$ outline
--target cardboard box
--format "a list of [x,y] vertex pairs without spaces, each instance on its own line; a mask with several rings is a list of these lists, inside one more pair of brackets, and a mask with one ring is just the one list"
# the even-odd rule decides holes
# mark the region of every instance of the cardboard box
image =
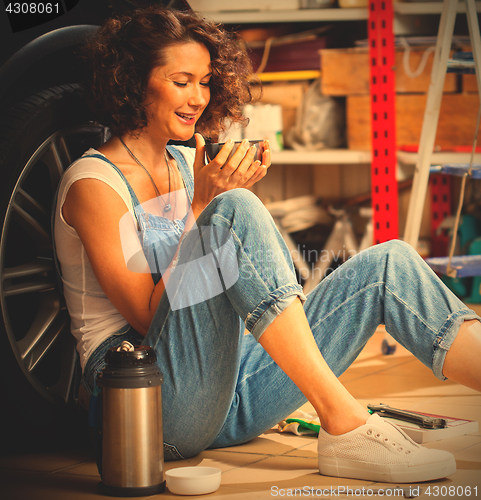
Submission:
[[[444,94],[442,101],[435,144],[444,148],[469,145],[473,142],[479,102],[479,94],[469,93],[461,93],[457,94]],[[427,94],[396,94],[396,141],[398,146],[418,144],[420,137],[427,97]],[[348,148],[356,150],[371,150],[371,118],[370,95],[349,95],[347,99],[347,134]],[[478,143],[481,137],[481,130],[478,137]]]
[[[324,49],[320,50],[322,92],[326,95],[341,96],[370,93],[370,75],[369,56],[367,48],[350,48],[346,49]],[[433,57],[433,52],[430,53],[423,71],[418,77],[412,78],[406,73],[403,60],[404,56],[404,49],[396,49],[396,93],[418,93],[427,92],[430,83]],[[411,72],[416,71],[427,47],[416,47],[411,49],[409,56],[409,67]],[[456,74],[446,74],[444,92],[457,92]]]

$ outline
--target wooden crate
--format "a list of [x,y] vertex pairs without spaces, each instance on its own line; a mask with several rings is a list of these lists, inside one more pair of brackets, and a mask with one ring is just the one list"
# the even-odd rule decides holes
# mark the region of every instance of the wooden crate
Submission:
[[[330,49],[320,50],[321,68],[321,88],[324,95],[343,96],[357,94],[370,94],[370,71],[368,50],[364,48],[349,48],[347,49]],[[416,78],[409,77],[404,70],[403,55],[405,49],[396,49],[396,93],[418,93],[427,92],[430,82],[433,57],[433,53],[430,54],[423,72]],[[415,71],[418,67],[426,47],[420,48],[411,48],[409,63],[411,71]],[[455,74],[446,74],[444,92],[457,92],[457,79]]]
[[266,84],[263,84],[263,93],[261,101],[265,103],[276,104],[280,104],[287,108],[296,108],[301,104],[305,92],[310,82],[303,81],[298,82],[278,82]]
[[[479,94],[469,93],[461,93],[457,94],[447,94],[443,96],[435,144],[444,148],[472,144],[474,134],[479,102]],[[396,94],[396,141],[399,146],[418,144],[421,132],[427,94]],[[352,95],[347,97],[347,139],[349,148],[357,150],[371,150],[371,120],[370,95]],[[481,136],[481,130],[477,140],[479,141]]]

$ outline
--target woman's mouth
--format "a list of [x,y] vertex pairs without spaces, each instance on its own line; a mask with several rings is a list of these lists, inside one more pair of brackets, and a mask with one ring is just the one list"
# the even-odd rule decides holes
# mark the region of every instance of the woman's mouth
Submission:
[[187,124],[191,124],[195,123],[195,119],[196,115],[190,114],[185,114],[176,112],[176,114],[181,120]]

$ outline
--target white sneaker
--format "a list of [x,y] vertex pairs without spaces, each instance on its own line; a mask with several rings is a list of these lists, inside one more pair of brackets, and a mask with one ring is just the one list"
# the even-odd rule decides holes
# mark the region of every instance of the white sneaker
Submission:
[[437,479],[453,474],[456,470],[456,465],[454,457],[451,453],[443,451],[425,448],[416,443],[394,424],[374,413],[363,426],[344,434],[336,436],[329,434],[321,428],[319,433],[318,444],[318,454],[319,472],[324,475],[338,477],[344,477],[394,483],[412,483]]

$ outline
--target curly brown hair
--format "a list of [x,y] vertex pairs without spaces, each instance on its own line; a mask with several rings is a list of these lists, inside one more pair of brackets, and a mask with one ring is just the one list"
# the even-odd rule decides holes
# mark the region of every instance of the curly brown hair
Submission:
[[207,137],[215,137],[226,128],[226,122],[245,122],[242,112],[243,105],[257,98],[260,93],[260,82],[254,78],[250,60],[238,36],[213,23],[206,20],[198,13],[169,10],[157,5],[137,10],[127,15],[107,20],[85,46],[82,52],[87,65],[87,69],[83,87],[86,99],[99,121],[110,128],[112,134],[119,136],[143,129],[148,123],[148,117],[144,106],[148,79],[153,68],[164,64],[165,49],[181,43],[198,42],[207,48],[211,57],[212,75],[210,83],[211,97],[208,105],[197,124],[197,130]]

